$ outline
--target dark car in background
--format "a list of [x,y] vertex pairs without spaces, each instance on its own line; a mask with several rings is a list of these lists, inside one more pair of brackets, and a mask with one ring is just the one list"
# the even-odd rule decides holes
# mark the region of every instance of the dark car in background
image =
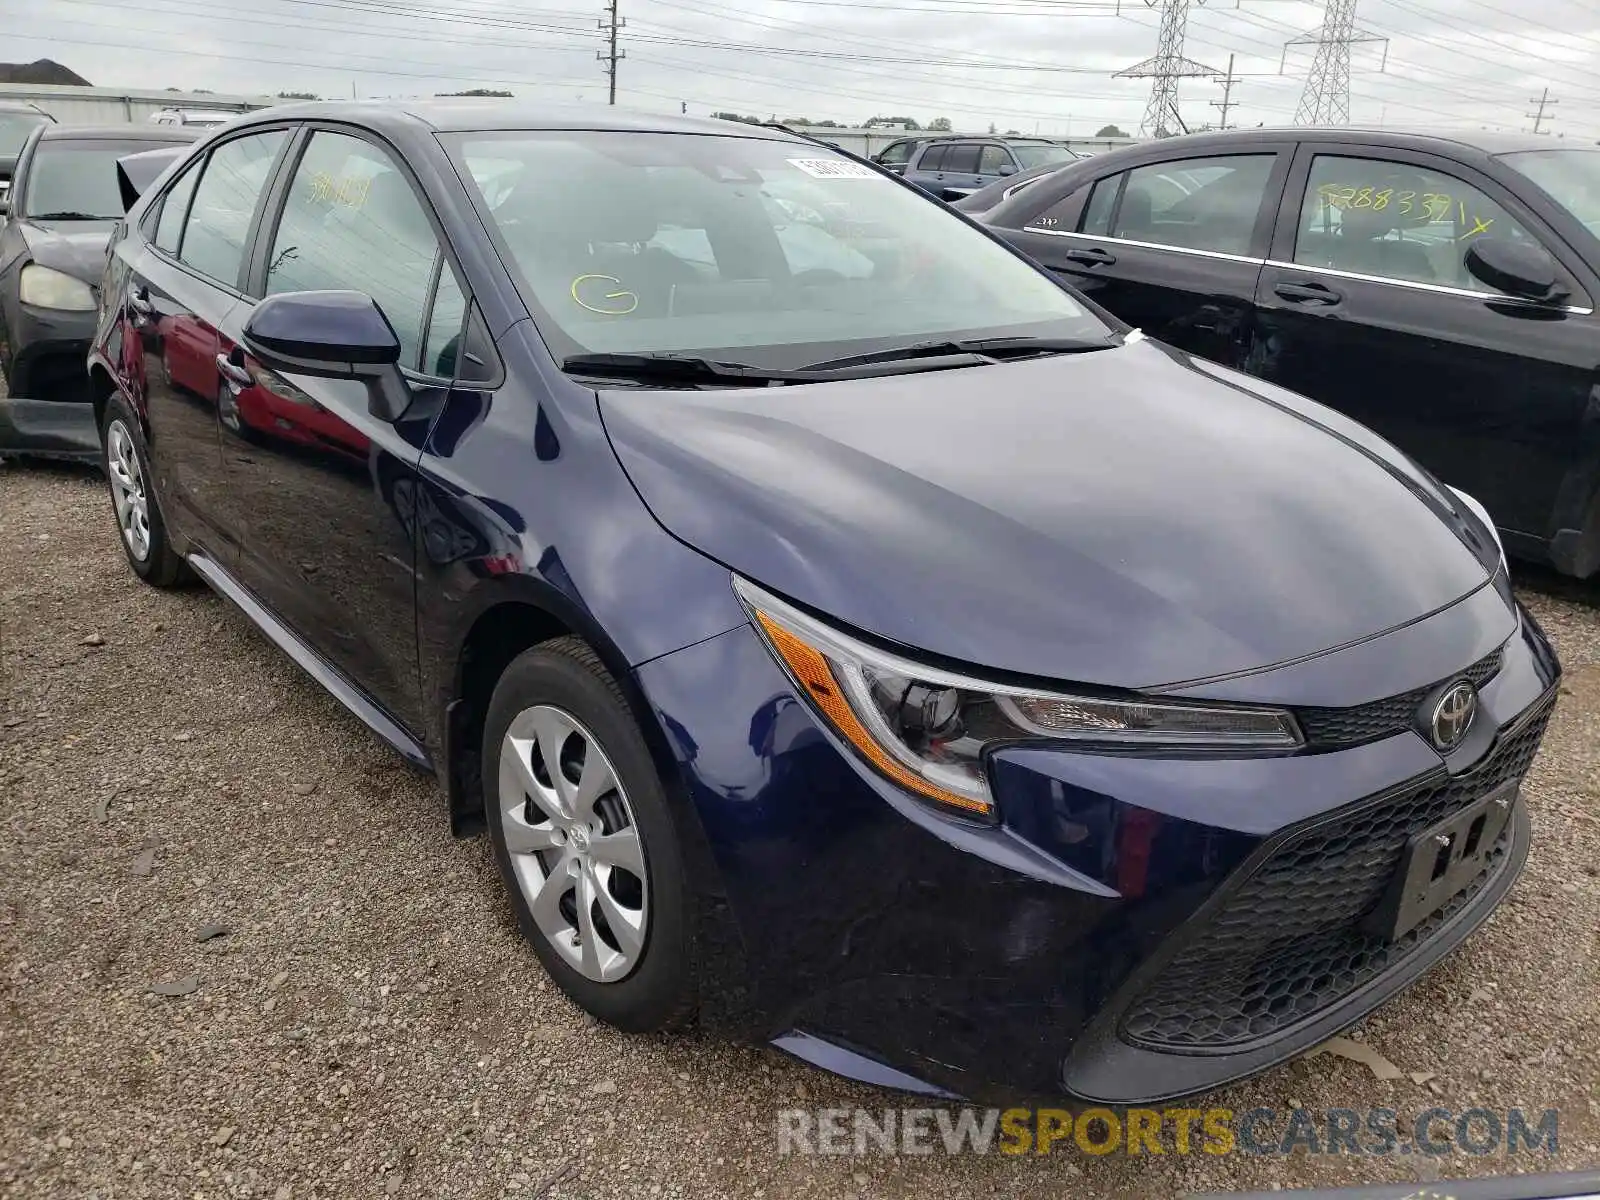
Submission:
[[84,365],[96,323],[99,290],[110,232],[125,212],[117,165],[120,158],[161,147],[183,146],[195,140],[195,131],[137,126],[76,127],[50,123],[36,127],[22,148],[8,202],[9,218],[0,230],[0,368],[8,383],[7,395],[0,399],[0,452],[98,459],[98,443]]
[[634,1032],[701,1020],[861,1079],[945,1095],[1058,1094],[1121,1103],[1197,1092],[1299,1054],[1396,992],[1469,935],[1517,878],[1531,835],[1518,785],[1539,745],[1561,672],[1545,639],[1511,594],[1502,552],[1478,507],[1341,414],[1143,338],[965,219],[867,164],[772,129],[604,109],[390,103],[294,105],[243,117],[190,154],[137,202],[113,246],[91,369],[116,522],[131,569],[156,586],[199,575],[409,761],[438,775],[458,831],[486,824],[518,924],[557,985],[592,1015]]
[[944,200],[953,201],[969,195],[995,182],[1043,165],[1069,163],[1077,160],[1079,156],[1066,146],[1044,139],[966,137],[945,139],[925,144],[916,149],[902,174],[907,181]]
[[1600,570],[1600,320],[1600,147],[1579,141],[1471,132],[1440,134],[1297,128],[1193,135],[1122,149],[1067,167],[975,215],[1117,316],[1174,346],[1329,404],[1377,431],[1446,482],[1477,496],[1493,514],[1509,551],[1583,578]]
[[[0,206],[4,203],[17,163],[17,158],[29,135],[37,128],[56,121],[52,115],[30,102],[0,101]],[[4,210],[0,207],[0,220],[4,219]]]

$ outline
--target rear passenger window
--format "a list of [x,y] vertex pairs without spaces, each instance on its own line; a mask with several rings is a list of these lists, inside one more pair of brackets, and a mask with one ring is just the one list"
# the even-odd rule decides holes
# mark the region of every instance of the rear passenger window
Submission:
[[918,163],[919,170],[942,170],[947,154],[950,149],[947,145],[935,145],[927,148]]
[[199,177],[199,168],[193,166],[169,188],[160,202],[160,212],[154,238],[155,245],[161,249],[174,254],[178,252],[181,233],[195,185]]
[[1321,155],[1314,157],[1297,231],[1294,262],[1403,281],[1428,283],[1482,291],[1492,290],[1465,271],[1465,253],[1472,240],[1487,233],[1515,240],[1534,240],[1515,220],[1477,188],[1445,174],[1394,161]]
[[987,145],[982,147],[978,170],[979,174],[998,176],[1003,168],[1012,164],[1011,156],[1005,148],[997,145]]
[[185,263],[223,285],[236,288],[244,256],[245,244],[257,204],[286,133],[282,129],[241,137],[225,143],[210,153],[202,170],[183,233],[179,257]]
[[319,130],[313,135],[294,173],[268,259],[266,294],[311,290],[355,290],[376,300],[401,340],[401,365],[416,370],[421,360],[425,307],[439,246],[429,219],[408,180],[387,153],[363,139]]
[[1267,154],[1187,159],[1136,168],[1129,172],[1119,202],[1110,217],[1112,237],[1181,248],[1247,255],[1276,156]]
[[953,146],[948,148],[943,169],[950,172],[977,173],[980,151],[980,146],[970,144]]

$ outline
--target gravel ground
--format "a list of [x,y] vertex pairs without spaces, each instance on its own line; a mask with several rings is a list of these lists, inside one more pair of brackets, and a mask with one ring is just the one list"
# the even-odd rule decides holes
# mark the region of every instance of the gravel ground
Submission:
[[[410,771],[226,605],[204,590],[161,594],[138,583],[122,561],[102,481],[82,471],[0,464],[0,1194],[36,1197],[171,1196],[928,1197],[1162,1196],[1188,1191],[1436,1177],[1420,1158],[1105,1157],[800,1158],[777,1155],[776,1111],[796,1106],[885,1107],[893,1098],[825,1075],[771,1052],[704,1037],[630,1038],[596,1025],[558,994],[516,935],[485,841],[452,841],[436,785]],[[1407,1114],[1431,1105],[1562,1110],[1559,1156],[1449,1157],[1435,1166],[1443,1175],[1600,1166],[1600,954],[1600,593],[1539,575],[1522,592],[1558,645],[1570,673],[1527,791],[1538,834],[1527,873],[1509,901],[1460,953],[1367,1021],[1358,1035],[1407,1073],[1382,1083],[1360,1064],[1324,1054],[1217,1093],[1213,1102],[1232,1109],[1387,1105]]]

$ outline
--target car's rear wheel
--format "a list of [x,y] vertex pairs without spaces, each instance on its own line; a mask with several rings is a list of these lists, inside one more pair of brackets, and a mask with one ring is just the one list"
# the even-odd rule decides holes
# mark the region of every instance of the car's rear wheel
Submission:
[[191,576],[186,563],[171,545],[153,486],[153,478],[137,422],[119,396],[114,395],[107,403],[102,424],[102,448],[111,497],[123,548],[135,573],[152,586],[168,588],[188,582]]
[[651,1031],[685,1023],[693,1013],[695,990],[693,920],[679,837],[653,762],[621,689],[585,642],[566,636],[534,647],[513,660],[496,686],[486,719],[482,761],[487,823],[519,926],[554,980],[571,999],[596,1017],[629,1031]]

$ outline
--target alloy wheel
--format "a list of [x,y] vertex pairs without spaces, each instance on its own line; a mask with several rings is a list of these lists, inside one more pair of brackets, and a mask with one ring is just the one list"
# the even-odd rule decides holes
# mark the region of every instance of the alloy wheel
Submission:
[[539,931],[569,965],[589,979],[607,984],[625,978],[638,964],[645,948],[649,914],[648,876],[636,820],[619,776],[594,735],[567,712],[549,705],[522,710],[512,721],[501,743],[499,774],[502,832],[515,877]]
[[149,502],[141,466],[131,433],[121,419],[115,419],[109,425],[107,441],[107,465],[116,513],[121,531],[129,551],[138,562],[147,560],[150,549]]

